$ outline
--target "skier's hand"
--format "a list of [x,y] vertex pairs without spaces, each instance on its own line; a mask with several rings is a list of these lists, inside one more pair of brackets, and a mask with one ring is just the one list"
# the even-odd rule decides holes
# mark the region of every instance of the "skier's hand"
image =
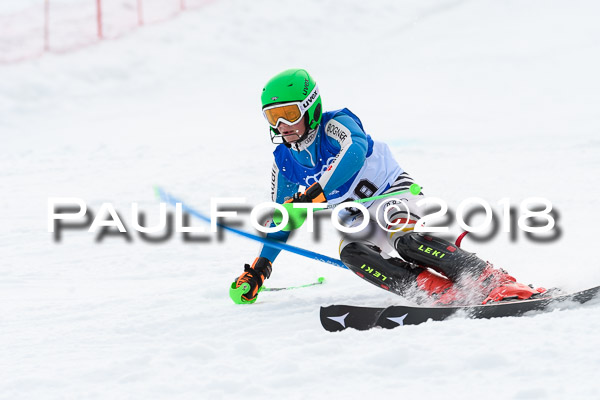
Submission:
[[[283,206],[286,210],[289,217],[288,224],[280,228],[284,231],[289,231],[300,228],[306,220],[307,214],[307,206],[304,207],[300,206],[297,209],[293,204],[304,203],[326,203],[326,198],[322,188],[318,182],[307,188],[303,194],[299,192],[293,195],[293,197],[284,202]],[[273,216],[273,221],[277,226],[283,221],[282,213],[277,209],[276,209]],[[327,208],[324,206],[313,206],[310,208],[314,211]]]
[[304,193],[297,192],[290,200],[285,201],[285,203],[322,203],[326,202],[326,198],[324,194],[323,190],[320,184],[317,181],[316,183],[307,188]]
[[231,285],[230,290],[230,296],[235,303],[238,304],[254,303],[255,302],[264,282],[264,280],[270,277],[272,269],[272,264],[266,257],[257,257],[252,265],[245,264],[244,269],[244,273],[237,278]]

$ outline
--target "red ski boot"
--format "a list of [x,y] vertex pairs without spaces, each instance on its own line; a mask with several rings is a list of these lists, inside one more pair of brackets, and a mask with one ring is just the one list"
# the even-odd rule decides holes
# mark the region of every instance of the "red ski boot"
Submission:
[[545,288],[539,288],[535,289],[531,286],[519,283],[503,269],[495,269],[488,261],[487,266],[480,277],[477,281],[483,292],[488,292],[487,297],[483,300],[482,304],[486,304],[489,302],[496,302],[510,300],[523,300],[528,299],[535,295],[547,292]]
[[479,303],[486,304],[489,302],[497,302],[511,300],[524,300],[547,291],[543,288],[534,288],[518,282],[504,270],[500,269],[495,269],[492,265],[488,263],[482,274],[476,281],[467,278],[462,279],[460,283],[455,283],[444,277],[436,274],[426,269],[418,275],[417,280],[418,287],[436,299],[434,304],[439,305],[470,305]]
[[461,292],[457,290],[452,281],[440,275],[433,273],[425,268],[417,277],[417,282],[418,288],[426,292],[431,297],[435,299],[434,305],[447,305],[459,303],[462,297]]

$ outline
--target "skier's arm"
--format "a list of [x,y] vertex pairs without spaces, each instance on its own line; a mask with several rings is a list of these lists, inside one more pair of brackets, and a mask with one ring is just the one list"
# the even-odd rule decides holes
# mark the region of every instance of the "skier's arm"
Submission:
[[[268,246],[263,245],[259,255],[252,264],[244,264],[244,271],[232,284],[230,290],[230,296],[234,302],[239,304],[246,303],[252,303],[256,301],[259,292],[265,280],[270,277],[272,270],[272,263],[278,255],[280,251]],[[272,201],[280,204],[297,192],[299,185],[294,184],[285,178],[280,172],[276,164],[274,162],[271,177],[271,195]],[[281,231],[267,234],[267,238],[284,242],[289,238],[289,232]],[[270,222],[270,227],[274,226],[273,222]]]
[[346,115],[339,115],[329,121],[325,127],[325,133],[330,143],[340,148],[338,155],[327,170],[318,181],[326,197],[333,191],[342,185],[356,173],[364,164],[368,147],[366,134],[361,128],[353,119]]
[[[292,197],[298,190],[299,185],[291,182],[282,175],[277,166],[274,162],[271,175],[271,198],[273,202],[280,204],[284,203],[286,199]],[[258,257],[265,257],[272,263],[281,251],[272,247],[263,245],[263,246]],[[282,230],[277,232],[267,234],[266,237],[269,239],[286,242],[291,232]],[[275,226],[272,221],[270,227]]]

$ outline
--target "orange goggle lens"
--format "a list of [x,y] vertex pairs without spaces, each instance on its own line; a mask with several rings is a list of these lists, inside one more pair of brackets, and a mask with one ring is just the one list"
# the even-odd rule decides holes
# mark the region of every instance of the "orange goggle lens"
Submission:
[[288,104],[277,107],[270,108],[264,110],[264,114],[266,118],[270,125],[274,128],[276,127],[280,119],[291,124],[298,122],[302,116],[302,114],[298,105],[299,104]]

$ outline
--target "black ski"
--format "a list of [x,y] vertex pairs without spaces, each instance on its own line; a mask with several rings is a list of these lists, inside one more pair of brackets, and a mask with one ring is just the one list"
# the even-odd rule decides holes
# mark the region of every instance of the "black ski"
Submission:
[[552,297],[502,302],[484,305],[462,306],[423,307],[415,306],[391,306],[384,308],[377,308],[343,305],[333,305],[326,307],[321,307],[320,316],[322,326],[329,331],[340,331],[350,327],[359,330],[366,330],[377,326],[389,329],[405,325],[417,325],[431,320],[436,321],[442,321],[454,315],[470,318],[490,318],[516,316],[520,316],[530,311],[545,311],[559,307],[564,307],[571,303],[583,304],[595,298],[600,292],[600,286],[569,294]]
[[366,330],[372,328],[380,314],[386,309],[384,308],[373,308],[356,306],[342,305],[333,305],[328,307],[321,307],[320,316],[321,322],[324,328],[329,331],[339,331],[351,327],[360,330]]

